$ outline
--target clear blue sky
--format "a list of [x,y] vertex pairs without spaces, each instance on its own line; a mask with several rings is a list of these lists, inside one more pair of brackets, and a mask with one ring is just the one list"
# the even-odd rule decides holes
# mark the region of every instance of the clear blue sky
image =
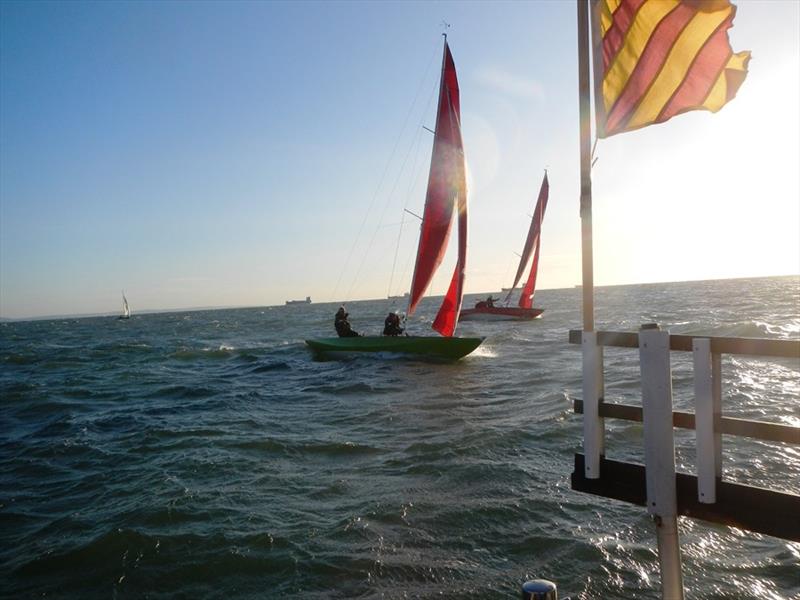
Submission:
[[[0,2],[0,317],[117,311],[123,288],[134,310],[202,306],[265,305],[310,295],[317,302],[383,297],[388,290],[403,207],[421,211],[431,140],[421,125],[432,126],[441,50],[441,20],[451,23],[449,38],[461,82],[463,131],[470,174],[470,237],[466,291],[490,291],[509,284],[544,168],[550,168],[551,196],[544,227],[539,287],[562,287],[580,283],[575,4],[569,1],[500,3],[280,2]],[[731,38],[734,51],[752,50],[751,70],[736,99],[715,116],[701,111],[600,143],[595,176],[596,278],[598,284],[783,274],[800,272],[800,123],[800,2],[741,2]],[[407,291],[417,226],[407,221],[401,237],[391,293]],[[453,265],[447,262],[430,292],[443,293]]]

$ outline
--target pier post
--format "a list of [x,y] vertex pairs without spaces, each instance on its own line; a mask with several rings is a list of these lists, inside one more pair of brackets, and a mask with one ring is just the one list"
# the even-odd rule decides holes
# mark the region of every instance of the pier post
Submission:
[[604,394],[603,367],[603,347],[597,343],[597,331],[582,331],[583,389],[583,420],[585,465],[584,470],[586,479],[598,479],[600,475],[600,458],[605,455],[604,444],[604,420],[599,414],[599,410]]
[[709,338],[693,338],[694,387],[695,397],[695,419],[698,489],[698,501],[707,504],[716,503],[716,490],[717,482],[721,477],[721,435],[718,424],[721,417],[721,403],[720,358],[719,354],[712,355]]
[[661,331],[657,324],[642,325],[639,336],[646,475],[647,509],[653,517],[656,527],[659,558],[662,583],[662,599],[667,600],[680,600],[684,599],[681,560],[677,524],[677,506],[672,407],[672,386],[670,362],[670,340],[668,331]]

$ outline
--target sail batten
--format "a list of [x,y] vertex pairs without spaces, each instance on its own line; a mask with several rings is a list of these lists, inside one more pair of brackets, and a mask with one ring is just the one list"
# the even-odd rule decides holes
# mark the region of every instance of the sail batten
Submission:
[[453,336],[461,304],[466,260],[467,211],[466,182],[463,147],[460,122],[460,95],[454,62],[445,39],[441,81],[435,133],[424,213],[409,301],[408,314],[412,314],[425,293],[444,256],[450,235],[454,211],[458,209],[458,258],[448,291],[434,321],[433,328],[444,336]]

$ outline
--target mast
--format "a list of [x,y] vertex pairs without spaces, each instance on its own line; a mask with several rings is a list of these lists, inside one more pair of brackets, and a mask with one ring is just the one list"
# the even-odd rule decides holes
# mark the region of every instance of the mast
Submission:
[[583,305],[583,331],[594,331],[593,284],[592,212],[591,161],[590,83],[589,66],[589,17],[587,0],[577,0],[578,36],[579,100],[580,126],[580,156],[581,178],[580,210],[582,239],[582,283]]
[[[422,237],[422,229],[424,226],[424,216],[420,228],[420,238],[418,244],[418,249],[410,288],[409,299],[406,311],[406,315],[410,317],[416,308],[419,299],[415,299],[415,295],[414,291],[417,278],[417,273],[419,265],[419,255],[423,240]],[[442,32],[443,40],[443,48],[442,63],[440,73],[440,84],[438,98],[441,105],[441,99],[445,82],[445,74],[447,51],[447,34]],[[434,151],[436,142],[436,133],[439,129],[439,122],[441,114],[441,110],[437,106],[437,114],[436,118],[435,131],[432,132],[434,136]]]

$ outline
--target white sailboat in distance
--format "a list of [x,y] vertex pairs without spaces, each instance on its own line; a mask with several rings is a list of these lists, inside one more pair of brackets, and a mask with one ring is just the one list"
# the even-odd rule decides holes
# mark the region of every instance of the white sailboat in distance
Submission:
[[123,304],[123,312],[118,318],[118,320],[126,320],[130,318],[130,309],[123,290],[122,294]]

